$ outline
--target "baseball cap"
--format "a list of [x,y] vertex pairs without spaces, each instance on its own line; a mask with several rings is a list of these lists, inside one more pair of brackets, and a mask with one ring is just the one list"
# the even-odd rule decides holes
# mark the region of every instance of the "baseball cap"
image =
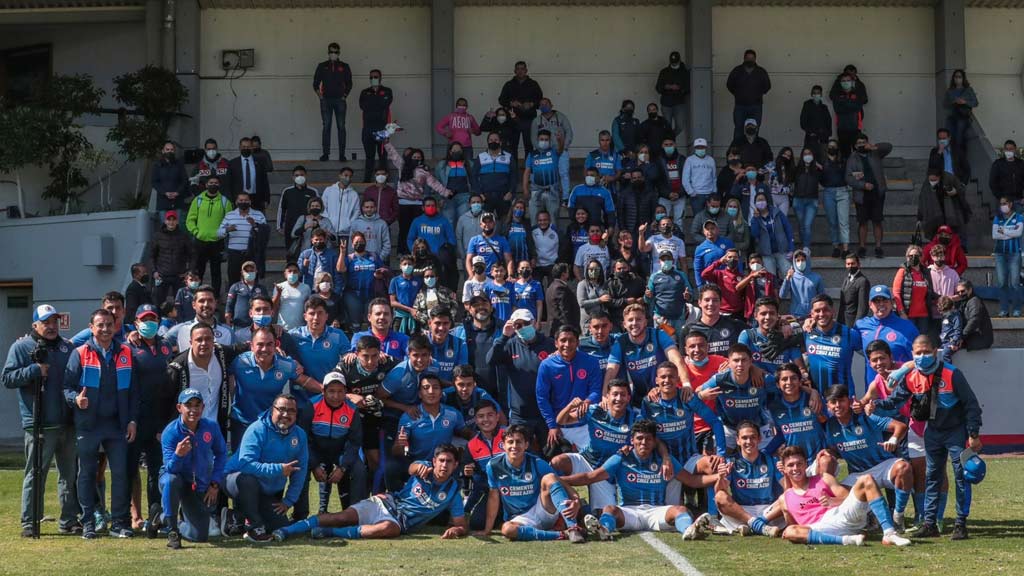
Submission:
[[470,306],[482,303],[489,303],[490,301],[488,298],[482,295],[478,294],[471,297],[468,303]]
[[757,126],[758,124],[757,120],[753,118],[747,118],[744,122],[744,126],[751,125]]
[[871,288],[869,295],[869,300],[873,300],[876,298],[880,298],[891,299],[893,298],[891,290],[888,286],[884,285],[876,285]]
[[472,258],[471,263],[472,264],[474,265],[479,263],[482,264],[486,264],[486,260],[483,256],[477,255]]
[[342,373],[333,371],[325,375],[323,385],[325,389],[329,384],[334,383],[339,383],[343,385],[347,385],[346,379]]
[[165,213],[164,218],[165,220],[170,218],[179,219],[178,213],[177,210],[169,210]]
[[693,146],[696,147],[707,147],[707,143],[706,139],[702,138],[698,138],[694,140]]
[[662,250],[659,254],[659,260],[667,257],[672,258],[674,259],[674,255],[672,251],[668,250]]
[[240,269],[243,270],[247,267],[251,266],[255,268],[257,267],[256,263],[253,261],[247,261],[242,264],[242,265]]
[[33,313],[33,322],[45,321],[57,313],[57,310],[51,305],[47,304],[37,306]]
[[484,212],[480,217],[481,221],[489,219],[491,220],[495,220],[495,217],[494,213],[490,212]]
[[972,484],[978,484],[983,480],[986,474],[986,464],[974,450],[968,447],[961,451],[960,461],[963,468],[965,480]]
[[147,315],[153,315],[159,319],[160,315],[157,307],[151,304],[143,304],[137,308],[135,318],[140,319]]
[[203,398],[201,394],[198,390],[191,388],[186,388],[179,393],[178,400],[178,404],[185,404],[193,399],[198,399],[203,402]]
[[510,318],[511,321],[518,321],[520,320],[531,323],[534,321],[534,317],[532,313],[528,310],[523,308],[519,308],[513,312]]
[[705,220],[702,226],[705,229],[709,227],[709,225],[713,225],[717,227],[718,226],[718,222],[714,219],[712,218],[708,218],[710,219]]

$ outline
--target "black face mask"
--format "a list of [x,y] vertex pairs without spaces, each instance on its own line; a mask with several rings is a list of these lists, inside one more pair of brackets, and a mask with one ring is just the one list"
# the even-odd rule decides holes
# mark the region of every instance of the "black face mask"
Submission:
[[366,244],[363,242],[356,242],[358,243],[354,243],[353,247],[356,252],[361,252],[365,250]]
[[827,150],[828,154],[833,156],[838,154],[838,148],[830,147]]
[[496,151],[500,149],[501,146],[499,142],[488,142],[487,148],[492,151]]
[[175,153],[173,152],[167,152],[169,153],[164,153],[163,156],[166,160],[171,161],[175,160]]
[[756,62],[754,61],[744,61],[744,67],[748,69],[752,69],[756,66]]
[[658,113],[656,112],[650,112],[649,111],[648,116],[651,119],[655,119],[658,117]]
[[632,186],[634,190],[642,190],[644,187],[644,182],[641,180],[633,180],[632,182]]
[[848,272],[850,276],[856,275],[859,270],[859,267],[850,267],[852,268],[848,268]]
[[745,134],[749,136],[753,136],[757,134],[757,129],[753,127],[749,127],[744,130]]
[[219,185],[207,185],[207,190],[211,195],[215,195],[219,190],[220,189]]
[[634,112],[634,109],[630,108],[626,108],[621,110],[622,114],[628,117],[632,116]]
[[240,202],[236,204],[236,206],[239,210],[247,210],[251,207],[251,203],[247,202]]
[[322,213],[322,209],[318,208],[312,208],[309,210],[309,214],[314,216],[318,216]]
[[450,156],[451,159],[454,160],[458,161],[463,159],[463,152],[461,151],[453,151]]
[[481,274],[485,271],[485,266],[481,264],[479,264],[473,266],[473,272],[476,274]]
[[856,151],[861,154],[866,154],[867,150],[865,146],[861,145],[856,147]]

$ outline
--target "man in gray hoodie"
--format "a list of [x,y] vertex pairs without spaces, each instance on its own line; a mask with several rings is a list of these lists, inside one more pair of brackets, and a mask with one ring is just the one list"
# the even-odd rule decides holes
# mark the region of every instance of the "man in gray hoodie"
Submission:
[[455,231],[456,241],[456,248],[458,256],[457,264],[459,269],[463,271],[465,258],[470,240],[479,233],[479,219],[484,207],[484,199],[480,194],[474,193],[469,197],[469,211],[460,215],[456,223]]
[[378,215],[376,201],[371,198],[364,198],[361,205],[361,213],[351,222],[350,235],[360,231],[366,239],[366,251],[378,255],[386,265],[389,261],[391,246],[390,231],[387,223]]

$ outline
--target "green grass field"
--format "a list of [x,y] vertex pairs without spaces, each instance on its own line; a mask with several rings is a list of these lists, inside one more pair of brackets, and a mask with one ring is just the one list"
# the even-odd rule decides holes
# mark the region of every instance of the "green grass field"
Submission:
[[[174,574],[389,574],[420,575],[491,573],[505,575],[536,574],[555,575],[640,574],[647,576],[679,574],[674,566],[636,535],[625,536],[612,543],[590,542],[582,546],[563,542],[537,543],[506,543],[499,537],[441,542],[439,527],[395,541],[316,542],[303,539],[256,548],[237,538],[211,544],[186,544],[186,549],[175,553],[165,548],[165,540],[117,540],[105,537],[90,543],[76,537],[57,536],[55,522],[43,524],[44,537],[36,541],[20,538],[19,512],[21,471],[0,469],[0,574],[51,576],[59,574],[103,575]],[[1024,458],[988,458],[988,479],[975,490],[973,511],[970,522],[970,541],[924,540],[905,550],[882,547],[877,533],[864,548],[798,546],[763,538],[713,537],[703,542],[682,542],[675,532],[656,535],[705,574],[777,575],[781,574],[826,575],[886,574],[896,571],[932,576],[974,574],[1024,574],[1024,496],[1013,479],[1024,477]],[[55,489],[50,489],[46,512],[55,514]],[[954,514],[952,500],[946,518]]]

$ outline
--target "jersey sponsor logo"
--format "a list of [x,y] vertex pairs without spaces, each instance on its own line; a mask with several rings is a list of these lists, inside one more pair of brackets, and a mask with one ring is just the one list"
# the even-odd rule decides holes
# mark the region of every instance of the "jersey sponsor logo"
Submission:
[[822,344],[811,344],[807,346],[807,354],[833,358],[839,358],[842,354],[842,348],[838,346],[834,346]]
[[866,439],[857,439],[838,443],[836,447],[841,452],[847,452],[867,449],[868,445]]
[[205,431],[202,438],[205,443],[208,443],[212,442],[212,436],[211,432],[207,431]]
[[637,371],[647,369],[652,367],[656,365],[657,361],[656,356],[651,356],[646,358],[634,361],[627,362],[627,368],[632,371]]

